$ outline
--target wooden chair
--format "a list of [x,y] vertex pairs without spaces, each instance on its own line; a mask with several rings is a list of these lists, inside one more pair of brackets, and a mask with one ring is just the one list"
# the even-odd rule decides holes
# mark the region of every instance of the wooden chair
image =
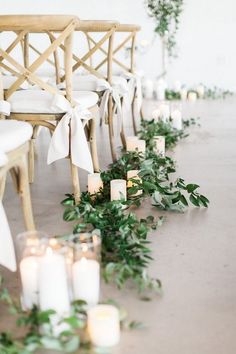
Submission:
[[[62,99],[71,105],[69,110],[72,115],[77,111],[78,104],[83,106],[92,114],[92,118],[88,121],[84,120],[84,126],[87,122],[88,137],[90,142],[93,165],[93,170],[98,171],[99,167],[97,155],[96,141],[95,116],[97,109],[98,96],[92,92],[72,92],[72,64],[73,42],[73,35],[75,28],[79,26],[79,22],[78,18],[74,16],[58,15],[53,16],[47,15],[9,15],[0,17],[0,31],[17,33],[16,37],[6,49],[0,48],[0,67],[15,77],[15,80],[9,88],[5,90],[5,99],[11,103],[11,114],[10,118],[23,121],[27,121],[31,123],[33,127],[33,133],[30,145],[30,180],[33,181],[34,154],[34,143],[39,125],[46,127],[55,134],[64,123],[66,129],[69,124],[68,148],[67,155],[70,160],[73,188],[76,201],[79,202],[80,196],[80,190],[77,166],[74,162],[74,146],[86,150],[86,146],[79,146],[80,142],[75,140],[72,128],[72,118],[70,118],[67,126],[63,121],[68,112],[67,109],[49,106],[55,97]],[[64,67],[65,75],[64,79],[65,83],[65,89],[63,90],[57,88],[56,86],[42,80],[36,72],[42,64],[49,60],[50,55],[54,55],[54,60],[57,60],[57,51],[63,46]],[[50,44],[37,58],[33,63],[30,63],[28,53],[30,40],[29,40],[30,33],[44,33],[47,38],[50,37]],[[24,62],[23,64],[18,61],[11,55],[11,51],[19,44],[24,40]],[[41,90],[20,90],[21,86],[25,81],[38,86]],[[83,160],[83,150],[80,159]],[[56,147],[60,150],[61,146]]]
[[[100,63],[96,65],[94,69],[97,71],[99,70],[111,59],[114,64],[120,69],[121,73],[128,74],[127,79],[134,77],[135,79],[135,55],[136,39],[137,33],[141,30],[140,26],[132,24],[119,24],[116,28],[115,34],[112,42],[116,41],[116,45],[113,45],[114,48],[112,53],[109,57],[107,52],[102,48],[98,49],[103,52],[106,56]],[[134,91],[132,102],[132,122],[135,135],[137,132],[137,124],[135,114],[135,101],[137,98],[138,91],[139,89],[136,84]],[[115,57],[123,50],[127,50],[127,44],[129,47],[129,60],[128,58],[129,63],[124,63],[124,59],[120,57],[119,59]],[[93,38],[88,34],[87,36],[88,40],[91,44],[95,44]],[[142,119],[143,117],[142,110],[140,106],[139,113]],[[123,38],[118,38],[118,34],[124,34]],[[124,130],[122,133],[124,138],[125,138]],[[112,72],[115,72],[114,68]]]

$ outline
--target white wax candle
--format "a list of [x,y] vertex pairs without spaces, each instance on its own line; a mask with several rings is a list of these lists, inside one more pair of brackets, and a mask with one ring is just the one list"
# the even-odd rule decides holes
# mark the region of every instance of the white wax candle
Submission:
[[205,89],[203,85],[198,85],[196,90],[199,98],[203,98],[204,97]]
[[64,256],[56,253],[52,251],[51,247],[48,247],[45,255],[41,257],[39,264],[39,302],[41,310],[45,310],[52,309],[56,311],[59,316],[69,315],[70,309],[69,293],[67,279],[66,264]]
[[165,101],[165,86],[164,82],[160,81],[157,81],[155,87],[155,91],[157,100],[163,101],[164,99]]
[[127,185],[126,180],[119,179],[115,179],[110,182],[110,195],[111,201],[116,200],[124,199],[127,200]]
[[181,100],[186,100],[187,99],[187,95],[188,95],[187,89],[183,88],[182,88],[180,92]]
[[197,99],[197,93],[195,92],[189,92],[188,95],[188,100],[192,102],[195,102]]
[[177,79],[174,83],[174,91],[176,92],[180,92],[181,90],[181,86],[182,86],[180,81],[178,80]]
[[155,146],[155,150],[158,155],[166,156],[165,155],[165,137],[163,136],[154,136]]
[[98,305],[88,310],[88,331],[90,338],[92,342],[95,346],[103,348],[108,347],[112,347],[118,344],[120,340],[120,326],[119,313],[118,309],[111,305]]
[[172,125],[175,129],[180,130],[182,129],[182,115],[180,110],[176,109],[171,112]]
[[[133,182],[129,180],[132,179],[130,178],[137,180],[141,182],[141,178],[138,176],[139,170],[131,170],[127,172],[127,181],[128,179],[127,187],[129,188],[133,186]],[[132,194],[132,196],[137,196],[141,194],[142,194],[142,190],[138,190],[135,194]]]
[[153,81],[149,79],[146,79],[143,83],[143,87],[144,95],[146,99],[152,99],[153,97]]
[[103,188],[103,184],[102,180],[100,176],[100,173],[93,173],[88,175],[88,191],[91,195],[92,194],[98,193],[101,188]]
[[86,301],[90,305],[95,305],[99,302],[100,279],[100,267],[99,263],[95,260],[89,259],[82,257],[81,259],[74,263],[72,268],[73,280],[74,299],[76,300],[80,299]]
[[160,109],[156,108],[158,109],[155,109],[152,113],[152,118],[156,121],[158,121],[159,120],[161,116],[161,112]]
[[146,144],[145,140],[138,139],[137,137],[127,137],[126,140],[126,150],[129,151],[135,151],[137,150],[139,152],[145,153],[146,148]]
[[38,267],[39,257],[33,256],[34,255],[23,258],[20,263],[20,271],[22,287],[23,292],[22,296],[23,304],[24,309],[31,309],[34,305],[38,305]]
[[158,106],[160,107],[158,107],[161,113],[161,118],[164,122],[168,121],[168,120],[170,116],[170,108],[168,104],[164,103],[163,103]]

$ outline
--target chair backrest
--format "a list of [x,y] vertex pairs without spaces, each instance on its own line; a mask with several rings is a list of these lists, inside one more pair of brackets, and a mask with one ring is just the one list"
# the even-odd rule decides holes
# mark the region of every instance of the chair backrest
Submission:
[[[0,44],[0,67],[11,74],[16,78],[15,82],[5,91],[5,96],[7,100],[26,80],[53,94],[60,94],[65,95],[67,99],[71,102],[72,98],[72,67],[73,37],[74,29],[79,25],[79,20],[76,16],[60,15],[9,15],[5,16],[0,16],[0,33],[9,35],[11,31],[15,37],[5,49]],[[54,86],[42,80],[36,72],[42,64],[49,60],[50,55],[54,55],[61,46],[63,47],[65,78],[66,87],[65,91],[59,90]],[[37,59],[30,63],[28,54],[30,41],[29,36],[34,33],[42,33],[51,39],[46,49],[41,54],[39,51]],[[23,45],[24,59],[23,63],[13,57],[12,52],[17,46],[22,45],[22,40],[24,43]]]

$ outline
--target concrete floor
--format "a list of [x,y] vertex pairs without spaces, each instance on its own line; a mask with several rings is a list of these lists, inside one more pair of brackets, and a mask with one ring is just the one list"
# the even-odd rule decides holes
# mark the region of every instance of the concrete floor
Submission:
[[[178,175],[186,179],[186,181],[200,184],[202,193],[210,199],[210,206],[208,210],[201,210],[191,207],[185,214],[163,213],[154,210],[148,202],[138,211],[138,215],[165,215],[167,220],[159,230],[150,235],[155,260],[150,267],[150,274],[161,279],[164,291],[162,296],[154,296],[150,302],[141,301],[134,289],[130,288],[119,291],[112,286],[102,286],[102,295],[104,299],[112,297],[129,310],[129,318],[141,321],[146,325],[145,329],[122,333],[121,345],[114,350],[114,354],[236,354],[236,239],[235,235],[236,221],[235,217],[236,203],[236,121],[235,113],[236,99],[230,98],[226,100],[198,102],[194,104],[187,103],[184,108],[185,118],[192,116],[201,116],[201,128],[192,128],[190,137],[180,143],[172,154],[178,162]],[[35,217],[38,228],[52,234],[68,232],[72,227],[62,220],[63,209],[59,203],[63,198],[63,194],[71,191],[67,161],[62,161],[49,167],[45,165],[46,147],[49,137],[46,131],[40,138],[39,155],[36,170],[36,180],[32,188],[32,195]],[[19,202],[13,191],[11,181],[8,181],[4,202],[13,234],[14,235],[23,230],[22,216],[19,210]],[[109,148],[105,129],[98,134],[104,148],[100,150],[101,166],[105,167],[110,160]],[[0,268],[6,279],[6,284],[13,293],[19,294],[17,276]],[[1,306],[0,330],[12,328],[12,323]],[[151,111],[154,102],[148,102],[145,107],[147,111]],[[85,174],[83,174],[82,187],[86,185]]]

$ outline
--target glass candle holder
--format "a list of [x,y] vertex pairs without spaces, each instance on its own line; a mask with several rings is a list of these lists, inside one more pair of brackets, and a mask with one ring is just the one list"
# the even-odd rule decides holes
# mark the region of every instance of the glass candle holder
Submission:
[[59,317],[70,314],[70,305],[68,281],[68,277],[66,263],[66,256],[69,251],[54,238],[49,238],[48,235],[42,232],[35,231],[19,234],[17,238],[17,251],[22,288],[22,306],[25,310],[30,309],[35,305],[39,306],[41,310],[47,310],[51,309],[55,310]]
[[111,201],[120,200],[127,200],[127,184],[126,180],[119,179],[115,179],[110,181],[110,197]]
[[100,176],[100,173],[93,173],[88,175],[88,192],[93,195],[94,194],[98,193],[103,187],[103,182]]
[[97,304],[99,300],[100,290],[100,270],[101,248],[101,239],[98,232],[96,233],[81,233],[76,236],[76,243],[73,244],[74,250],[74,262],[72,266],[72,274],[73,294],[75,300],[83,300],[87,302],[88,306],[92,306]]
[[48,239],[48,235],[42,232],[33,231],[31,232],[27,232],[21,233],[17,236],[16,241],[16,251],[17,257],[19,264],[19,269],[22,288],[21,303],[23,309],[31,309],[35,305],[39,305],[39,297],[38,299],[39,291],[38,277],[39,263],[40,258],[45,251],[47,245]]

